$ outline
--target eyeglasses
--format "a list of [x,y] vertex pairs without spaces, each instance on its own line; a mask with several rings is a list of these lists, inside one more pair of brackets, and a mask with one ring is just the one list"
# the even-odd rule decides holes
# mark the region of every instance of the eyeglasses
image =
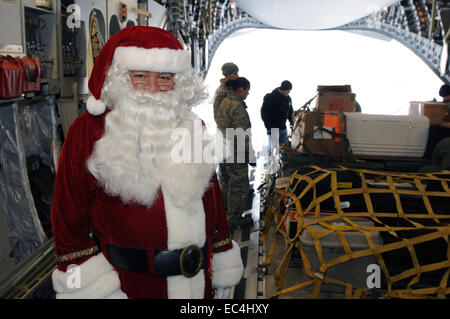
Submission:
[[174,76],[176,75],[172,73],[162,73],[146,71],[129,71],[129,74],[132,85],[138,88],[143,89],[147,89],[153,87],[158,86],[160,91],[168,91],[173,89],[175,85]]

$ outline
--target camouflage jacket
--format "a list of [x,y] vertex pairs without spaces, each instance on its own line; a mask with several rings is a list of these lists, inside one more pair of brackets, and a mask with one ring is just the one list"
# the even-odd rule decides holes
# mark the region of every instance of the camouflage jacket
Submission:
[[[234,156],[236,161],[238,145],[240,138],[239,132],[245,133],[245,162],[248,163],[249,161],[254,162],[254,158],[255,154],[251,142],[251,124],[249,115],[246,109],[247,107],[243,99],[228,90],[225,94],[217,109],[216,123],[218,128],[227,140],[234,139]],[[227,129],[235,129],[230,132],[230,130],[227,135]],[[237,129],[243,129],[241,130],[235,130]]]
[[220,82],[221,83],[220,85],[216,90],[214,97],[214,102],[213,106],[214,118],[217,124],[217,115],[220,104],[223,99],[227,94],[228,93],[226,92],[231,93],[233,92],[228,88],[226,87],[224,79],[221,79]]

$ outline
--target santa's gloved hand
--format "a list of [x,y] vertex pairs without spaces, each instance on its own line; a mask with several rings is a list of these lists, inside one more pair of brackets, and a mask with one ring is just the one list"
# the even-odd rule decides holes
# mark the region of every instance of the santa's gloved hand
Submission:
[[215,291],[214,299],[228,299],[231,292],[231,288],[216,288]]

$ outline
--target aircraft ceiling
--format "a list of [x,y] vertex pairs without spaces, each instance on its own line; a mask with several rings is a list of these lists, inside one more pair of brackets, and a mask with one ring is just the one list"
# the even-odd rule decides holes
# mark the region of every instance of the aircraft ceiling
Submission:
[[238,6],[254,18],[272,27],[286,29],[312,30],[332,28],[346,24],[381,10],[385,7],[401,1],[398,0],[297,0],[236,0]]

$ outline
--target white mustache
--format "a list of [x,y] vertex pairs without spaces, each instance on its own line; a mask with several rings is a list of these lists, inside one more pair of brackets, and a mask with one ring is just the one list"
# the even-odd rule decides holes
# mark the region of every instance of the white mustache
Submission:
[[175,94],[171,91],[165,92],[160,92],[152,93],[142,89],[131,88],[129,91],[128,97],[136,102],[144,104],[148,103],[152,103],[153,105],[157,105],[161,107],[171,107],[175,106],[180,102],[180,98]]

